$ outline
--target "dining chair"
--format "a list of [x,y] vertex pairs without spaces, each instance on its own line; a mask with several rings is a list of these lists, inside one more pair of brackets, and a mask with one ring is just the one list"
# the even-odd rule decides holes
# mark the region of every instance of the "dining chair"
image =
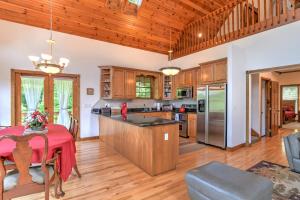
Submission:
[[73,128],[73,116],[70,116],[70,122],[69,129],[68,129],[70,133],[72,132]]
[[[55,183],[55,195],[60,193],[57,192],[58,188],[62,191],[60,183],[61,184],[57,168],[56,161],[58,157],[58,150],[54,155],[52,159],[47,160],[48,150],[48,139],[46,135],[42,134],[33,133],[33,134],[22,136],[9,135],[5,135],[0,137],[0,141],[5,140],[11,140],[16,142],[16,146],[12,153],[13,158],[14,162],[5,162],[8,158],[0,157],[0,200],[6,200],[35,193],[45,192],[45,200],[49,200],[49,188],[52,183]],[[36,137],[41,137],[43,140],[43,149],[42,160],[41,164],[36,166],[32,167],[31,162],[33,151],[29,144],[29,141]]]
[[[70,122],[70,126],[69,131],[71,134],[75,142],[77,140],[79,128],[79,124],[78,120],[72,117],[71,116],[72,121]],[[74,169],[78,177],[81,178],[81,175],[78,169],[77,164],[77,162],[74,167]]]

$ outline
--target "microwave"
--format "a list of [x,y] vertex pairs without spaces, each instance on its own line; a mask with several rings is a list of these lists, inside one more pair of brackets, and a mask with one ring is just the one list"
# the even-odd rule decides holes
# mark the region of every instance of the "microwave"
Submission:
[[176,91],[176,97],[180,99],[185,98],[193,98],[193,88],[191,87],[185,87],[183,88],[178,88]]

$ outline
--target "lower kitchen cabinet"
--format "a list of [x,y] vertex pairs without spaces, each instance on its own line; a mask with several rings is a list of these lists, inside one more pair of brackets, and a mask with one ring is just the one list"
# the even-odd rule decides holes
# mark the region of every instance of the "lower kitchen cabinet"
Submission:
[[194,138],[196,137],[197,123],[197,114],[193,113],[189,113],[188,116],[188,136]]

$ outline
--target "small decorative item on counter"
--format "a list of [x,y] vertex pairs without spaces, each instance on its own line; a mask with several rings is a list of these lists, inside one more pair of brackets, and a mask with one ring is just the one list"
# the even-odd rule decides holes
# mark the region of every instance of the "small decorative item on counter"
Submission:
[[125,101],[123,104],[122,102],[121,109],[121,115],[122,115],[126,116],[127,114],[127,104]]
[[180,114],[181,113],[184,113],[185,111],[185,107],[183,106],[182,105],[179,109]]
[[26,121],[24,135],[32,133],[47,133],[48,131],[46,128],[46,127],[48,123],[48,113],[43,113],[39,111],[35,111],[27,116]]

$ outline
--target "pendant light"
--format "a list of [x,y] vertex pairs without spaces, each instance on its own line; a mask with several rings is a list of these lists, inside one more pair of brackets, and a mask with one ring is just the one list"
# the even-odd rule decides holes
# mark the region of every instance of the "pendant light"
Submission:
[[50,0],[50,38],[47,40],[46,41],[48,44],[50,48],[50,54],[43,53],[42,52],[41,57],[37,56],[28,56],[29,60],[32,61],[32,62],[36,69],[38,69],[46,73],[53,74],[59,73],[63,71],[63,70],[69,63],[69,59],[65,58],[60,58],[58,63],[54,61],[53,60],[53,47],[55,43],[55,39],[54,41],[52,37],[53,25],[53,21],[52,0]]
[[172,41],[171,38],[171,28],[170,31],[170,50],[168,52],[169,56],[168,57],[168,66],[166,67],[161,68],[160,71],[162,71],[163,74],[167,76],[172,76],[177,74],[182,70],[178,67],[174,67],[176,66],[172,65],[172,58],[173,52],[171,42]]

